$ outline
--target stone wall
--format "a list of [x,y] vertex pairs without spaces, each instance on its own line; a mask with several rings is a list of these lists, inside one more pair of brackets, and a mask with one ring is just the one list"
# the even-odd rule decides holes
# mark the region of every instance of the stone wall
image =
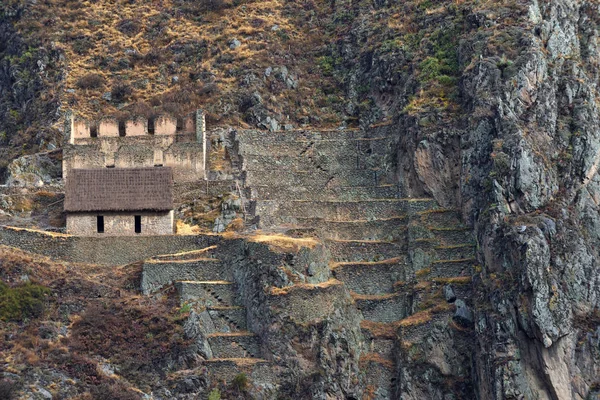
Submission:
[[[106,236],[141,236],[168,235],[174,233],[174,214],[172,210],[167,212],[152,212],[104,213],[72,213],[67,215],[67,232],[72,235],[101,237]],[[101,214],[104,218],[104,233],[97,233],[97,216]],[[135,215],[141,215],[141,233],[135,233]]]
[[47,256],[55,260],[61,260],[71,262],[89,263],[109,266],[122,265],[146,259],[157,255],[196,250],[217,244],[221,241],[221,237],[209,235],[174,235],[152,236],[134,236],[80,237],[4,226],[0,228],[0,244],[14,247],[27,251]]
[[204,179],[204,174],[205,157],[203,151],[203,144],[195,141],[195,135],[182,135],[170,136],[148,135],[144,136],[89,138],[81,139],[77,145],[67,144],[63,147],[63,178],[67,177],[70,170],[76,168],[102,168],[112,166],[119,168],[150,167],[157,165],[167,166],[173,168],[173,174],[175,182],[192,182]]

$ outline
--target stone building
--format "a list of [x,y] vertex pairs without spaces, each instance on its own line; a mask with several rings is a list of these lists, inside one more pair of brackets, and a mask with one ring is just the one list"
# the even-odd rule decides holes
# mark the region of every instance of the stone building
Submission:
[[122,120],[104,118],[98,121],[88,121],[69,114],[65,128],[65,143],[63,149],[63,178],[65,182],[65,211],[67,215],[67,233],[80,236],[165,235],[174,233],[173,184],[206,180],[206,140],[204,115],[200,110],[182,118],[176,118],[166,115],[148,119],[139,117]]
[[118,168],[74,169],[70,171],[65,190],[65,211],[67,215],[67,232],[74,235],[85,236],[165,235],[174,233],[173,193],[173,180],[171,167],[153,167],[151,168]]

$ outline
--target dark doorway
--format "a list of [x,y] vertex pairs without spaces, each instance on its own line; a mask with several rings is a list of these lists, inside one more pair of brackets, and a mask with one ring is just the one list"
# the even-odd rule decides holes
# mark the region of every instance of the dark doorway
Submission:
[[135,215],[135,233],[141,233],[141,216],[139,215]]
[[184,122],[183,118],[177,118],[176,121],[176,131],[179,132],[183,131],[184,129]]
[[104,223],[104,216],[97,216],[97,232],[100,233],[104,233],[104,228],[105,230]]
[[155,134],[155,118],[149,118],[148,121],[148,133],[152,135]]
[[90,137],[95,138],[99,137],[98,136],[98,127],[96,125],[92,125],[90,128]]
[[126,126],[125,121],[120,121],[118,124],[119,136],[121,137],[125,137],[126,135]]

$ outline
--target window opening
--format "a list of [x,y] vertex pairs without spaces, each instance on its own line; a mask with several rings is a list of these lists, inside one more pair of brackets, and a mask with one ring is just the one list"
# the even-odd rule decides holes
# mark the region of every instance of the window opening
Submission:
[[97,216],[97,232],[100,233],[104,233],[104,228],[105,230],[104,223],[104,216],[99,216],[101,215]]
[[184,122],[183,118],[177,118],[176,123],[176,131],[179,132],[183,131],[184,127]]
[[135,233],[141,233],[141,216],[139,215],[135,215]]
[[95,138],[99,137],[98,136],[98,127],[94,125],[90,127],[90,137]]

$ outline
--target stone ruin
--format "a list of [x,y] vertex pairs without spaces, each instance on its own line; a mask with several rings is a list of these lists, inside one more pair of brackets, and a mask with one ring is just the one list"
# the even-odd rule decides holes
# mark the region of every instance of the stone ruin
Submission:
[[204,113],[200,110],[179,119],[165,114],[154,118],[133,117],[124,121],[108,117],[97,121],[89,121],[71,114],[67,119],[65,130],[65,143],[63,153],[63,178],[67,179],[70,170],[86,168],[133,168],[163,166],[172,168],[174,182],[193,182],[206,179],[206,138]]

